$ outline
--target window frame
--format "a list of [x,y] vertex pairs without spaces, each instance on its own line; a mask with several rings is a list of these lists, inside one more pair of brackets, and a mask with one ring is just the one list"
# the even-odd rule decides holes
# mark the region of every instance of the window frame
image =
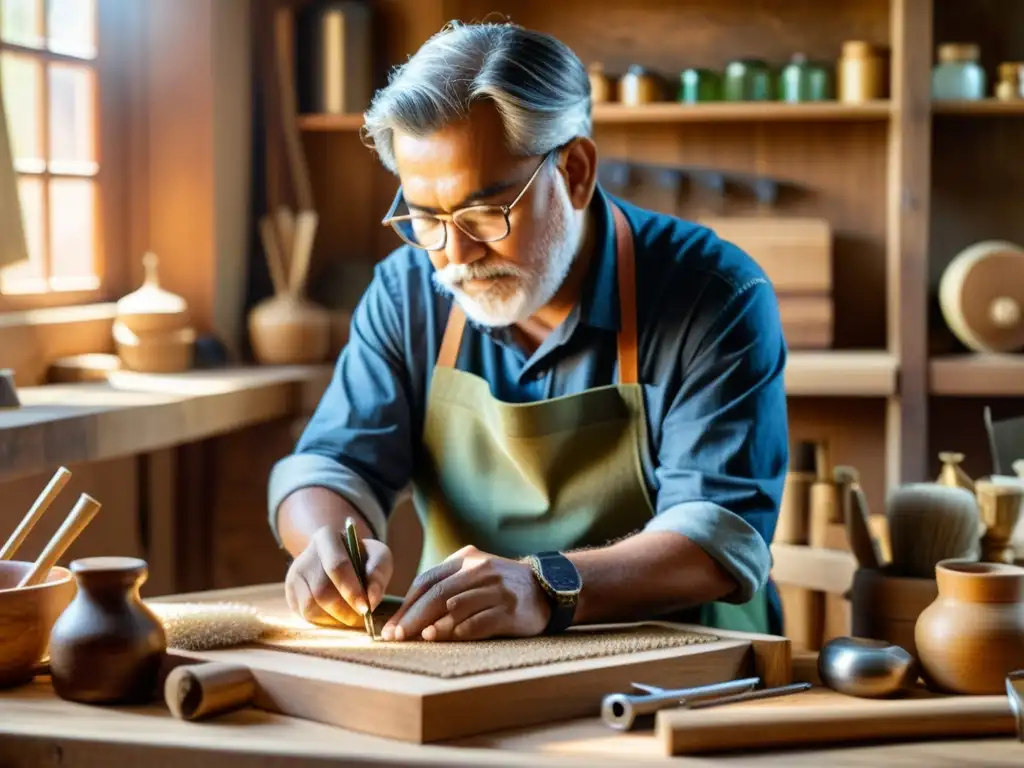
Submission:
[[[92,178],[96,185],[95,209],[94,272],[97,279],[95,287],[62,290],[49,287],[43,292],[0,294],[0,312],[72,306],[113,301],[125,293],[129,267],[127,249],[129,229],[129,201],[126,195],[130,165],[129,126],[131,122],[131,73],[130,58],[132,39],[138,35],[138,15],[130,10],[131,0],[96,0],[96,56],[91,60],[0,41],[0,50],[10,51],[45,62],[64,62],[92,68],[94,72],[95,129],[94,134],[97,173],[91,176],[53,172],[48,169],[41,174],[30,174],[36,178]],[[43,138],[49,138],[49,85],[44,71],[41,114]],[[38,0],[45,20],[50,0]],[[49,146],[43,148],[48,158]]]

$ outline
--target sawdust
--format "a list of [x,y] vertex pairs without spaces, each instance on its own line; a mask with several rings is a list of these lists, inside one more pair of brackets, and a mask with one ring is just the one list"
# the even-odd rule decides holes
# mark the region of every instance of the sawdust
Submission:
[[680,631],[656,625],[639,625],[628,629],[596,629],[578,628],[557,636],[476,641],[442,642],[411,641],[401,642],[370,641],[364,633],[343,629],[305,629],[276,628],[257,641],[258,645],[295,653],[362,664],[378,668],[414,673],[443,678],[456,678],[470,675],[552,664],[560,662],[631,654],[639,652],[713,642],[719,638],[709,634]]

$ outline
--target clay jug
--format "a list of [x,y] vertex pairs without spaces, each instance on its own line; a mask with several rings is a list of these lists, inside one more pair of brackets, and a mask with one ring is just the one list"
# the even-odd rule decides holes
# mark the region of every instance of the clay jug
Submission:
[[252,309],[248,321],[253,354],[258,363],[267,365],[314,364],[326,361],[330,352],[331,328],[331,316],[329,311],[300,297],[283,294],[266,299]]
[[938,598],[920,614],[915,627],[915,642],[925,681],[934,690],[963,694],[1005,694],[1005,679],[1009,672],[1024,668],[1024,568],[1010,564],[972,562],[964,560],[943,560],[936,565]]
[[150,702],[156,694],[159,670],[166,647],[165,631],[159,620],[142,601],[138,591],[148,576],[148,565],[141,559],[117,557],[97,557],[73,561],[69,567],[76,577],[78,590],[75,598],[54,624],[50,640],[50,667],[53,686],[58,695],[67,700],[97,704],[125,704]]

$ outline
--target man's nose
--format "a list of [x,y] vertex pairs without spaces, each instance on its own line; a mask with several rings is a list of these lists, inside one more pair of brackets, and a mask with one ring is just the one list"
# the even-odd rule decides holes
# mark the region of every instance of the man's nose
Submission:
[[470,237],[453,222],[449,221],[444,223],[447,228],[447,236],[445,248],[445,254],[447,262],[452,264],[467,265],[479,260],[486,252],[484,246]]

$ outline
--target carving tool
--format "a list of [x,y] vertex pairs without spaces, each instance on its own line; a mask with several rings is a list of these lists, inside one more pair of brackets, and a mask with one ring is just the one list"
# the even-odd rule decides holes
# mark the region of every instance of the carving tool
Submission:
[[743,679],[684,689],[666,690],[634,683],[635,688],[650,691],[644,695],[636,695],[616,693],[605,696],[602,701],[601,714],[606,725],[617,730],[630,730],[636,726],[639,718],[653,715],[661,709],[681,706],[699,699],[727,694],[739,693],[753,690],[761,682],[759,677]]
[[346,543],[349,557],[358,578],[363,597],[368,608],[367,612],[363,616],[365,629],[369,637],[375,641],[376,637],[372,613],[369,607],[369,598],[367,588],[366,562],[361,542],[359,538],[354,519],[349,517],[346,522]]
[[68,482],[72,474],[67,468],[62,466],[56,472],[28,512],[0,551],[0,560],[10,560],[42,516],[47,510]]
[[691,703],[685,701],[682,706],[687,709],[699,709],[734,703],[770,698],[809,690],[813,685],[809,682],[801,682],[779,687],[764,689],[755,689],[733,694],[715,697]]

